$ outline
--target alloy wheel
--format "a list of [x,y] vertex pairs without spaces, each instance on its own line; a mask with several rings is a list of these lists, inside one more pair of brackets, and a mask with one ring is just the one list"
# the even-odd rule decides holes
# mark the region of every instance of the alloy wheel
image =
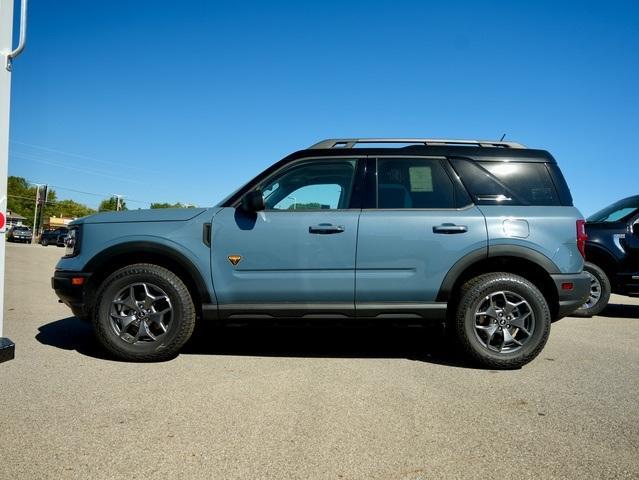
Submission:
[[592,307],[597,304],[602,294],[602,287],[600,282],[596,276],[584,269],[584,273],[589,277],[590,281],[590,290],[589,297],[585,304],[581,307],[584,309],[588,309]]
[[160,340],[167,332],[173,317],[173,307],[170,299],[163,289],[149,282],[141,282],[128,285],[120,290],[115,296],[110,308],[110,323],[113,330],[121,339],[129,343],[134,344],[145,342],[154,342]]
[[484,347],[491,351],[499,353],[512,353],[522,348],[531,338],[535,329],[535,316],[532,308],[528,302],[520,295],[511,291],[497,291],[490,294],[480,301],[475,311],[474,320],[474,331],[477,338]]

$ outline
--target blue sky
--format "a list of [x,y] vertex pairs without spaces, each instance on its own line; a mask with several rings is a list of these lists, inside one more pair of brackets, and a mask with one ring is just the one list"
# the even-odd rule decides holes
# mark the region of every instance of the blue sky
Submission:
[[28,48],[14,65],[9,173],[56,186],[59,195],[96,206],[105,194],[125,194],[130,208],[147,207],[149,201],[178,201],[210,206],[267,166],[295,150],[327,137],[415,136],[495,139],[506,133],[506,138],[551,151],[561,165],[578,207],[587,215],[621,197],[639,193],[639,161],[635,152],[639,121],[639,8],[637,2],[455,1],[277,2],[31,0]]

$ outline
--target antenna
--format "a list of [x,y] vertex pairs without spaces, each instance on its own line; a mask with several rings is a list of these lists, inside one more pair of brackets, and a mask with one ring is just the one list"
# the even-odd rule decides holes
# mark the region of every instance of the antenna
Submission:
[[500,139],[499,141],[501,141],[499,142],[503,141],[506,135],[506,133],[504,133]]

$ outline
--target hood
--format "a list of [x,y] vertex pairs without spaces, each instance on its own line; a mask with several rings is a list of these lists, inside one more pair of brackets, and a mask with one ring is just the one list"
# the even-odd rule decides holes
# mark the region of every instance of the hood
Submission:
[[205,208],[178,208],[174,209],[154,209],[134,210],[114,212],[102,212],[75,220],[70,225],[105,223],[120,223],[153,222],[187,221],[201,214],[208,210]]

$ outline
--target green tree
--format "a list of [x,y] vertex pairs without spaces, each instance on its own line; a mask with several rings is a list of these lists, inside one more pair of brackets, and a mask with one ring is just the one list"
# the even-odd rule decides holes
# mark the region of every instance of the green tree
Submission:
[[[103,200],[98,207],[98,211],[102,212],[105,211],[117,211],[117,201],[116,197],[111,197],[111,198]],[[124,199],[120,199],[120,210],[127,210],[126,203]]]
[[[7,193],[8,193],[7,202],[7,209],[26,217],[26,224],[31,225],[34,219],[36,195],[37,186],[31,185],[23,177],[8,176]],[[57,196],[55,190],[48,189],[47,202],[44,206],[43,219],[51,215],[51,208],[57,200]]]
[[51,216],[76,218],[83,217],[95,213],[95,210],[72,200],[61,200],[53,204],[48,205],[44,212],[52,212]]
[[162,203],[158,202],[154,202],[156,203],[151,203],[150,207],[151,209],[172,208],[193,208],[196,206],[188,204],[183,204],[180,202],[173,204],[165,202]]

